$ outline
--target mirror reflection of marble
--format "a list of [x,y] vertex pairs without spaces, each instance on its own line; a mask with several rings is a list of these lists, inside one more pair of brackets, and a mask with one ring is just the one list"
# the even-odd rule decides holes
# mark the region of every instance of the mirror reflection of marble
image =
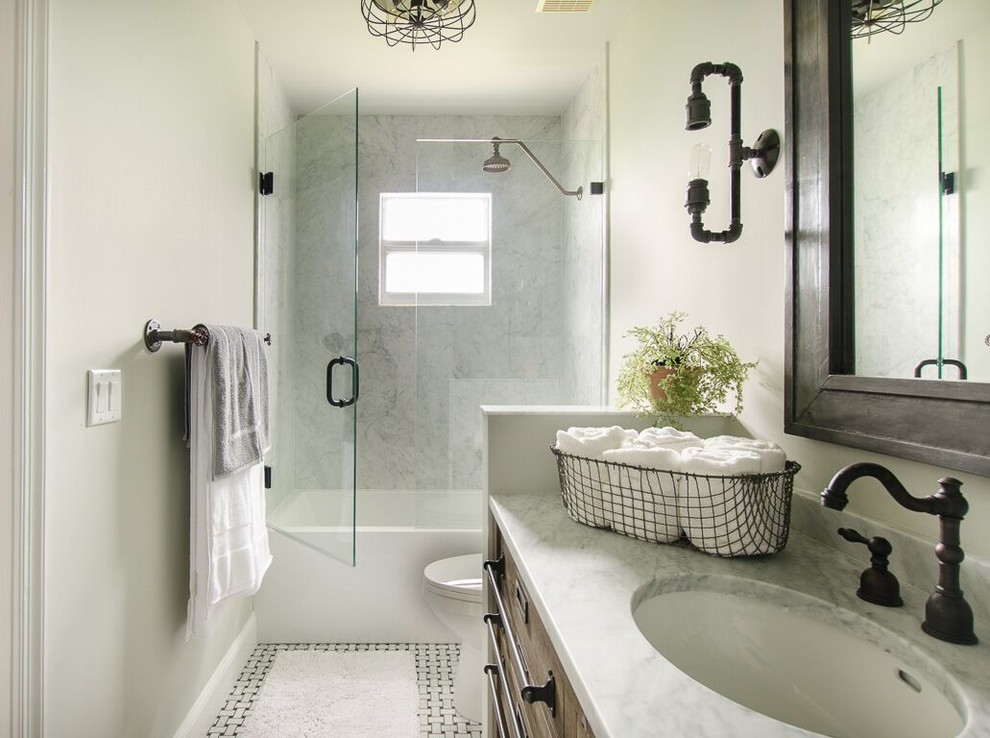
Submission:
[[[990,139],[984,134],[990,102],[990,3],[985,0],[949,0],[939,5],[929,19],[906,26],[903,34],[882,33],[852,41],[854,236],[855,369],[858,376],[909,378],[961,379],[960,365],[933,363],[937,359],[960,361],[970,382],[990,382],[990,347],[984,342],[990,331],[990,294],[979,275],[990,273],[980,251],[990,240]],[[952,175],[952,181],[943,187],[942,172]]]

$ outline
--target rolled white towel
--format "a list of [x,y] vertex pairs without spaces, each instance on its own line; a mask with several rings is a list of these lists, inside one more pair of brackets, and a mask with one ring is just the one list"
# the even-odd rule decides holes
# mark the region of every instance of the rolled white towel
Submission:
[[639,445],[628,445],[621,448],[605,450],[602,455],[605,461],[653,469],[667,470],[680,473],[682,465],[680,452],[674,449]]
[[758,453],[752,449],[727,447],[698,447],[685,449],[681,454],[682,470],[686,473],[719,476],[728,476],[760,473],[762,461]]
[[603,451],[620,448],[624,442],[637,437],[637,431],[624,429],[619,426],[609,427],[570,427],[566,431],[558,430],[556,434],[557,448],[567,454],[597,459],[601,459]]
[[725,435],[705,439],[704,444],[705,448],[739,448],[753,451],[761,457],[761,464],[760,473],[778,473],[784,471],[786,464],[786,454],[780,446],[770,441]]
[[604,451],[621,447],[623,443],[636,437],[636,430],[626,430],[618,426],[605,427],[570,427],[566,430],[558,430],[556,434],[556,445],[561,452],[588,460],[572,460],[568,467],[575,476],[573,480],[574,492],[566,503],[568,512],[576,521],[597,527],[613,528],[613,494],[617,487],[617,480],[613,479],[612,468],[601,462]]
[[680,538],[682,533],[678,515],[677,499],[680,483],[681,456],[678,450],[653,447],[631,438],[623,448],[604,451],[605,461],[629,465],[610,467],[610,475],[613,482],[612,499],[612,530],[640,539],[660,543],[669,543]]
[[645,429],[639,433],[638,440],[655,447],[668,448],[681,451],[687,448],[703,447],[703,441],[695,434],[689,431],[682,431],[669,426],[659,428],[653,427]]
[[679,513],[680,523],[692,544],[709,553],[725,556],[753,555],[768,552],[761,549],[761,543],[765,537],[750,527],[760,522],[751,514],[751,500],[745,500],[743,494],[750,488],[732,477],[761,473],[762,457],[753,450],[730,447],[687,448],[681,455],[683,472],[688,475],[705,475],[684,477],[679,497]]
[[566,465],[571,494],[564,494],[565,508],[570,516],[578,522],[600,528],[613,528],[613,514],[614,498],[618,493],[616,469],[600,460],[594,459],[577,458],[569,461]]

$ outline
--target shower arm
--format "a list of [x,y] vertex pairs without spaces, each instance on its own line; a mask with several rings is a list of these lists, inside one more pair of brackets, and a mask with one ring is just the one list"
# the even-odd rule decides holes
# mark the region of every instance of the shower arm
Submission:
[[523,141],[516,139],[499,139],[493,138],[491,142],[501,144],[515,144],[519,146],[533,163],[535,164],[551,183],[565,196],[573,196],[581,201],[583,194],[583,187],[579,186],[577,190],[573,191],[566,190],[560,183],[548,170]]
[[485,143],[501,145],[506,144],[517,144],[544,175],[558,190],[562,195],[575,197],[581,201],[583,194],[583,186],[579,186],[577,190],[571,191],[565,189],[560,183],[549,171],[523,141],[519,139],[504,139],[496,136],[491,138],[423,138],[417,139],[417,143]]

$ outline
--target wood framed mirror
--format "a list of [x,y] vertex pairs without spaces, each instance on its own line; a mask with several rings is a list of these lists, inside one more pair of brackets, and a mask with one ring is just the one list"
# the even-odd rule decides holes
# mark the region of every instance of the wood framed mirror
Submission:
[[785,32],[785,108],[787,287],[785,378],[785,432],[990,477],[990,384],[980,382],[855,376],[853,301],[853,178],[850,26],[848,0],[784,0]]

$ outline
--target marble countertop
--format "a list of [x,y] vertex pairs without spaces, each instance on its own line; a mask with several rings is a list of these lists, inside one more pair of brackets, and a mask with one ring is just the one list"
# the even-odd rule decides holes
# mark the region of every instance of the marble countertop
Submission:
[[598,738],[633,738],[657,735],[661,724],[665,735],[734,737],[759,735],[763,737],[817,735],[747,709],[694,681],[661,656],[640,633],[632,617],[632,605],[655,591],[663,579],[684,575],[699,577],[726,575],[761,581],[801,592],[869,619],[898,635],[898,648],[917,661],[934,660],[946,669],[952,689],[960,697],[967,722],[962,737],[990,736],[990,626],[978,620],[975,629],[982,642],[975,646],[952,645],[927,636],[919,629],[928,593],[902,583],[903,608],[885,608],[867,603],[854,596],[863,564],[792,530],[786,549],[774,556],[748,559],[721,559],[685,547],[651,544],[576,523],[568,517],[557,494],[492,495],[489,507],[503,532],[506,546],[519,565],[521,576],[555,646],[563,666]]

